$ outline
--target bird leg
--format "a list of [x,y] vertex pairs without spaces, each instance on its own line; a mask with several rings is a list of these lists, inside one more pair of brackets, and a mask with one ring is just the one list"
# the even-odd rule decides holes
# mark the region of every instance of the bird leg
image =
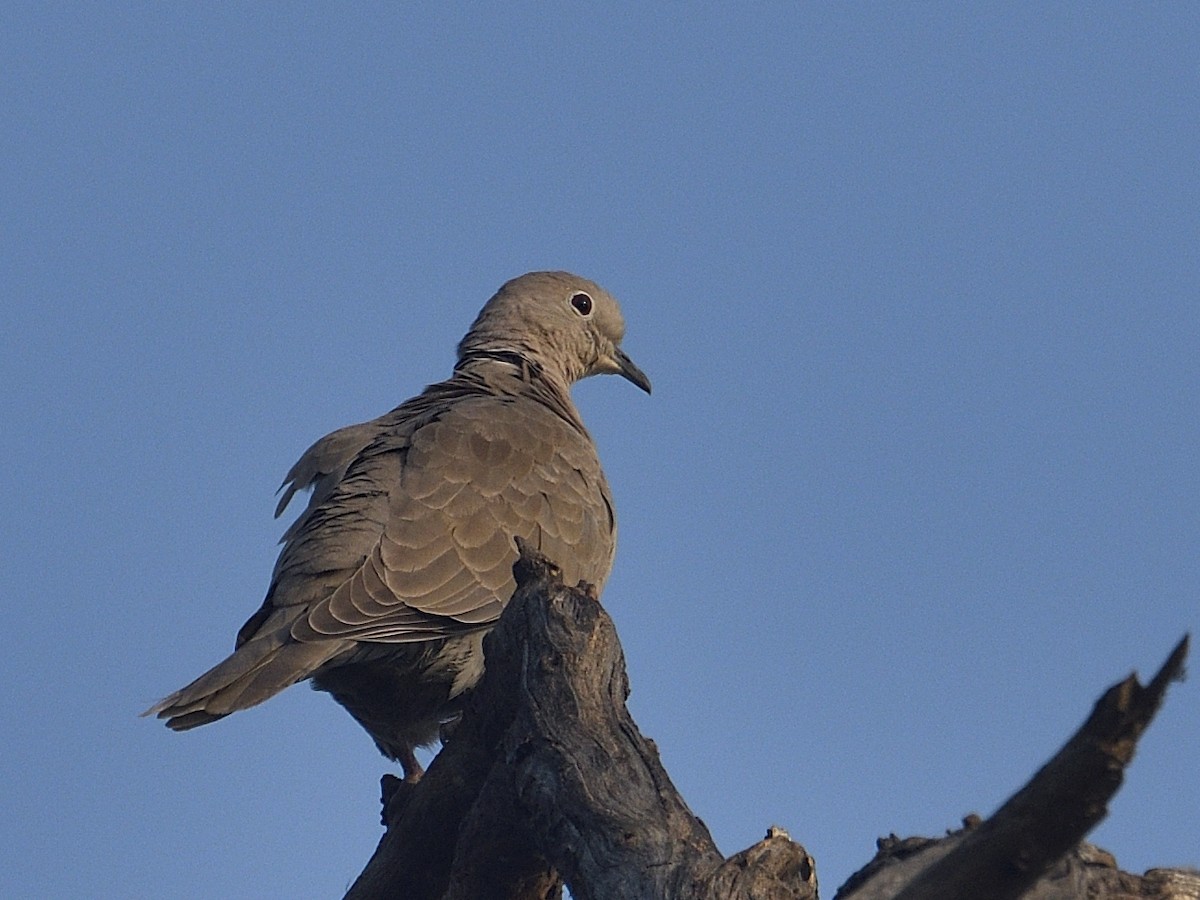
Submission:
[[414,785],[419,782],[424,773],[424,769],[416,758],[414,750],[411,746],[405,746],[402,751],[399,760],[404,773],[403,783]]

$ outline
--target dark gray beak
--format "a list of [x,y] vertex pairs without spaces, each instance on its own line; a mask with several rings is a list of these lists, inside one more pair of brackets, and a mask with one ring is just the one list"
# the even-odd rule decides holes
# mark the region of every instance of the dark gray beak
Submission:
[[651,382],[644,372],[618,347],[613,350],[612,360],[615,364],[616,372],[647,393],[651,395]]

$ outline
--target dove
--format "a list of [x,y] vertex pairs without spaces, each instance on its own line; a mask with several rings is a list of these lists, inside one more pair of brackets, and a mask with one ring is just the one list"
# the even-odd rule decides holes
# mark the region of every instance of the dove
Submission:
[[601,590],[614,563],[617,529],[613,500],[596,449],[569,392],[572,383],[594,374],[618,374],[649,393],[651,382],[620,347],[625,328],[617,300],[592,281],[564,272],[532,272],[509,281],[487,302],[460,343],[452,375],[378,418],[339,429],[315,442],[286,474],[275,515],[281,515],[298,491],[312,491],[306,508],[286,531],[262,606],[241,626],[232,655],[146,711],[182,732],[263,702],[291,685],[306,679],[340,703],[366,730],[384,755],[402,765],[405,781],[416,782],[423,772],[413,750],[432,745],[484,671],[482,640],[514,593],[515,539],[522,538],[560,567],[566,584],[585,580]]

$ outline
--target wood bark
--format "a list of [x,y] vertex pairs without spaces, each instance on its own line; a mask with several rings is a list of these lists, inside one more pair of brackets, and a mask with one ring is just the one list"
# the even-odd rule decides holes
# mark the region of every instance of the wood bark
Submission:
[[[839,891],[834,900],[1016,900],[1054,900],[1186,896],[1162,893],[1164,869],[1151,880],[1120,871],[1109,854],[1080,842],[1106,814],[1108,802],[1122,784],[1125,767],[1131,762],[1137,742],[1161,704],[1169,683],[1181,679],[1189,641],[1185,636],[1145,688],[1133,674],[1110,688],[1098,701],[1088,719],[1053,758],[987,821],[969,816],[962,830],[938,841],[919,839],[882,841],[877,859]],[[1180,872],[1174,890],[1187,881],[1188,872]]]
[[565,587],[552,563],[524,548],[516,569],[518,589],[497,626],[484,641],[488,668],[452,737],[417,786],[400,785],[386,803],[387,830],[369,864],[346,896],[348,900],[468,898],[540,899],[555,896],[560,878],[576,900],[657,900],[664,898],[740,900],[808,900],[817,896],[810,856],[783,832],[773,828],[762,842],[726,860],[673,786],[652,743],[641,735],[624,705],[629,692],[622,651],[612,623],[587,585]]
[[[420,782],[410,786],[389,775],[384,780],[386,833],[346,900],[549,900],[561,896],[564,882],[576,900],[743,900],[808,900],[818,895],[813,859],[783,831],[772,827],[763,841],[726,860],[674,788],[652,743],[641,735],[624,705],[629,691],[622,652],[613,624],[587,586],[565,587],[552,563],[522,546],[517,591],[485,645],[487,672],[469,701],[459,724]],[[972,816],[961,831],[940,840],[890,838],[880,842],[878,857],[839,890],[836,900],[998,900],[1023,896],[1036,900],[1096,900],[1137,897],[1200,899],[1200,879],[1181,870],[1157,870],[1142,877],[1122,873],[1105,853],[1080,842],[1103,816],[1139,738],[1162,701],[1168,683],[1180,677],[1188,646],[1186,637],[1145,688],[1132,675],[1106,692],[1083,727],[1033,779],[986,822]]]

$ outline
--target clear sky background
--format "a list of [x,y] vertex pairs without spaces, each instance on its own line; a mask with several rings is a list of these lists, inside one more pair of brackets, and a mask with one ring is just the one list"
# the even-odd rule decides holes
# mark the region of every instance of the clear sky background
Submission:
[[[0,448],[4,462],[3,662],[0,892],[3,896],[334,898],[356,877],[378,840],[378,777],[391,768],[339,706],[300,685],[257,709],[182,736],[136,714],[222,658],[264,592],[284,523],[272,520],[273,489],[309,442],[336,427],[380,414],[451,371],[454,344],[500,283],[531,268],[567,268],[599,281],[624,301],[627,350],[655,381],[652,398],[616,378],[593,379],[575,392],[610,475],[623,531],[606,602],[628,653],[634,718],[659,747],[676,785],[728,855],[782,824],[815,855],[827,895],[872,855],[878,835],[939,834],[969,812],[991,813],[1077,728],[1103,689],[1135,669],[1148,676],[1185,631],[1200,631],[1200,7],[1195,4],[515,4],[493,5],[8,4],[1,16]],[[1175,685],[1095,839],[1130,869],[1200,863],[1200,684]]]

